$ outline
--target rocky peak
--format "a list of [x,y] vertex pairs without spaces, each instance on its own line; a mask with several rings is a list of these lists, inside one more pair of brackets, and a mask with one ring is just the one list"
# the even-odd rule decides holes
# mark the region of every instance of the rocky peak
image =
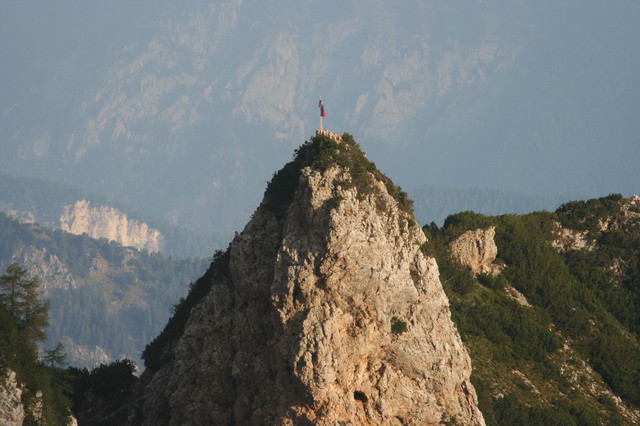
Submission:
[[298,150],[295,159],[274,176],[262,202],[243,231],[235,237],[225,255],[218,258],[217,273],[207,273],[209,292],[196,303],[183,323],[174,317],[160,337],[165,344],[154,349],[158,361],[142,377],[145,386],[141,400],[144,424],[435,424],[440,423],[485,424],[470,380],[471,362],[451,319],[448,301],[443,291],[435,258],[426,257],[420,249],[426,238],[411,214],[411,205],[405,194],[369,162],[352,138],[345,134],[340,143],[320,134]]
[[[0,372],[0,424],[4,426],[20,426],[24,424],[44,424],[43,403],[43,391],[37,390],[32,397],[24,398],[25,389],[28,391],[24,383],[19,382],[15,371],[8,368],[3,368]],[[69,416],[67,426],[77,426],[77,422],[74,416]]]
[[554,238],[551,242],[552,246],[562,253],[573,250],[592,250],[595,246],[593,241],[588,238],[589,234],[587,230],[579,231],[562,227],[560,223],[556,222],[554,232]]
[[619,210],[616,215],[603,218],[599,220],[598,227],[601,232],[619,229],[635,225],[635,224],[640,223],[640,197],[634,195],[629,198],[620,200]]

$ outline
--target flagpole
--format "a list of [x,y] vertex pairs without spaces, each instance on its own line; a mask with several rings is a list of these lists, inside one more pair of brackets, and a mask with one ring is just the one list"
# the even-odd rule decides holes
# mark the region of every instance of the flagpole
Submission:
[[322,134],[323,128],[322,119],[325,114],[324,109],[324,107],[322,103],[322,99],[320,98],[318,106],[319,107],[320,117],[320,131]]

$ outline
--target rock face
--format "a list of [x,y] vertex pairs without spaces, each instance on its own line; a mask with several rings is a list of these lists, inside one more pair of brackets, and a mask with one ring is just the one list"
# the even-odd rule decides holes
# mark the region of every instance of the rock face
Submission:
[[335,165],[322,171],[309,166],[302,169],[292,201],[283,215],[273,210],[267,197],[229,248],[229,272],[212,283],[210,293],[192,310],[183,334],[166,349],[166,362],[157,371],[144,373],[143,380],[147,382],[143,397],[144,424],[433,424],[454,421],[461,424],[484,424],[470,378],[472,363],[451,320],[448,302],[441,285],[436,259],[425,257],[420,249],[426,238],[411,215],[401,209],[384,184],[370,176],[373,191],[365,195],[349,183],[352,177],[346,170]]
[[595,247],[593,241],[588,240],[588,231],[580,231],[564,228],[557,222],[556,227],[555,239],[551,242],[552,246],[560,252],[564,252],[574,250],[591,250]]
[[78,287],[74,279],[72,274],[64,263],[55,254],[51,254],[47,248],[39,249],[33,246],[29,246],[20,250],[13,256],[19,259],[21,264],[30,272],[31,276],[39,277],[41,282],[41,290],[45,296],[48,296],[53,289],[68,291],[74,290]]
[[22,426],[25,416],[25,411],[21,400],[22,390],[17,384],[15,371],[7,370],[4,374],[4,376],[0,382],[0,424],[8,426],[14,425],[18,426]]
[[121,245],[133,247],[150,252],[160,251],[162,243],[162,236],[159,230],[149,228],[147,224],[127,219],[126,215],[111,207],[103,206],[95,208],[91,206],[89,201],[79,200],[72,206],[65,206],[64,212],[60,218],[60,227],[64,231],[79,235],[85,233],[96,239],[103,238],[120,243]]
[[484,273],[487,274],[497,274],[500,270],[499,266],[492,263],[495,259],[497,255],[497,247],[494,240],[495,234],[495,227],[490,227],[486,229],[479,229],[467,231],[462,234],[451,242],[450,247],[451,254],[461,263],[471,269],[474,274]]

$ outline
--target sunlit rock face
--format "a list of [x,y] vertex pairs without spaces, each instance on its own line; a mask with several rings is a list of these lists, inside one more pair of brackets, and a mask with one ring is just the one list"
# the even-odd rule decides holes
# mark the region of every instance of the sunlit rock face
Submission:
[[498,251],[495,242],[495,226],[484,229],[479,229],[467,231],[462,234],[451,242],[450,246],[450,250],[454,258],[467,267],[475,274],[489,274],[494,275],[500,273],[500,267],[492,262],[497,258]]
[[143,415],[145,424],[432,424],[451,422],[462,424],[485,424],[470,379],[471,361],[451,320],[448,301],[443,291],[435,258],[426,257],[420,249],[426,238],[410,213],[403,211],[382,182],[369,175],[373,190],[365,194],[349,183],[352,177],[347,169],[335,166],[323,170],[307,167],[302,169],[292,201],[283,214],[276,214],[266,198],[241,233],[236,236],[229,248],[229,272],[214,279],[209,294],[192,310],[183,334],[166,349],[165,362],[157,371],[144,373]]
[[0,424],[10,426],[14,425],[18,426],[22,426],[25,416],[24,406],[21,399],[22,395],[22,390],[16,380],[16,375],[14,371],[10,370],[7,370],[2,373],[2,377],[0,377]]
[[85,233],[96,239],[105,238],[119,243],[124,246],[133,247],[150,252],[157,252],[161,250],[163,238],[159,230],[149,228],[147,224],[131,220],[123,213],[112,207],[104,206],[92,207],[89,201],[79,200],[74,205],[66,206],[60,218],[60,228],[64,231],[77,235]]

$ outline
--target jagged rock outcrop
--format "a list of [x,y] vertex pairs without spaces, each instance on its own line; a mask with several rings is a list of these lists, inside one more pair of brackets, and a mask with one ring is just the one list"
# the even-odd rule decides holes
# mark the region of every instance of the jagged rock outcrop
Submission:
[[74,279],[72,274],[64,263],[56,255],[51,253],[45,248],[39,249],[33,246],[29,246],[18,251],[14,256],[29,271],[31,276],[38,277],[41,283],[40,289],[44,295],[48,295],[54,289],[69,291],[76,289],[78,287]]
[[467,231],[456,238],[450,243],[450,253],[461,263],[471,269],[474,274],[479,274],[481,273],[494,275],[500,272],[500,267],[492,263],[497,257],[497,247],[494,240],[495,234],[495,227],[492,226],[485,229],[479,229]]
[[22,393],[22,388],[18,385],[15,372],[11,370],[5,370],[2,379],[0,382],[0,424],[8,426],[16,425],[17,426],[21,426],[25,418],[25,410],[21,399]]
[[105,206],[91,207],[90,202],[86,200],[79,200],[74,205],[66,206],[63,213],[60,217],[60,228],[64,231],[79,235],[85,233],[96,239],[103,238],[120,243],[121,245],[133,247],[150,252],[156,252],[161,250],[163,238],[159,230],[149,228],[147,224],[131,220],[123,213],[112,207]]
[[552,246],[562,253],[563,252],[574,250],[592,250],[594,247],[594,242],[589,240],[587,231],[578,231],[562,227],[559,223],[556,223],[555,239],[551,242]]
[[327,168],[303,167],[290,203],[284,210],[274,205],[269,193],[241,234],[236,235],[228,250],[228,272],[217,275],[207,296],[192,311],[181,336],[163,350],[164,363],[155,371],[147,371],[141,379],[145,384],[142,412],[145,424],[436,424],[440,423],[485,424],[470,379],[471,361],[451,320],[448,301],[442,289],[436,260],[425,256],[420,248],[426,238],[411,215],[402,210],[384,183],[368,175],[371,191],[361,191],[349,170],[335,165]]
[[36,218],[33,212],[29,211],[18,210],[12,209],[4,210],[0,205],[0,211],[6,211],[7,215],[21,223],[25,223],[30,224],[36,223]]
[[[28,413],[31,420],[38,424],[42,424],[43,420],[43,393],[37,390],[26,407],[22,399],[24,385],[18,382],[14,371],[10,369],[2,370],[2,377],[0,377],[0,425],[5,426],[22,426]],[[67,426],[77,426],[77,422],[74,416],[69,416]]]

